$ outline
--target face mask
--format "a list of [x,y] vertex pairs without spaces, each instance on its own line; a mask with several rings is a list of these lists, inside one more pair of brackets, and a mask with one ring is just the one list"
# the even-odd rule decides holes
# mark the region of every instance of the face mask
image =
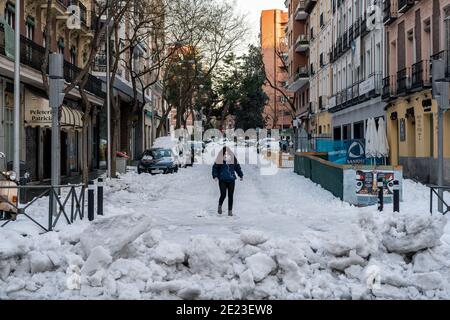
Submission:
[[227,154],[226,156],[225,154],[224,160],[228,163],[232,161],[232,157],[231,156]]

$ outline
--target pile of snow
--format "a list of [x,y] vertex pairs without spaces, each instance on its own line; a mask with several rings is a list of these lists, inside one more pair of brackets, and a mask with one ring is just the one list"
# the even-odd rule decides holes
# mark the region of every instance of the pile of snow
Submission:
[[[445,227],[447,219],[438,214],[431,216],[427,213],[428,199],[424,187],[405,180],[407,190],[401,213],[389,213],[389,207],[381,214],[374,208],[356,208],[344,203],[305,179],[289,173],[265,177],[253,176],[250,169],[245,168],[247,184],[238,184],[241,192],[237,193],[237,217],[230,219],[209,213],[208,204],[217,202],[217,187],[210,191],[210,167],[198,170],[194,167],[177,175],[161,176],[126,174],[121,179],[107,182],[105,189],[105,217],[98,217],[95,222],[79,221],[69,227],[59,223],[58,231],[42,234],[17,222],[0,231],[0,299],[431,299],[450,299],[450,232]],[[245,194],[247,205],[241,206],[240,194]],[[268,197],[275,201],[261,201]]]
[[[188,244],[182,245],[165,240],[160,230],[150,228],[150,222],[145,215],[133,214],[100,219],[82,232],[77,243],[68,244],[59,242],[59,252],[62,262],[55,263],[50,253],[58,242],[59,234],[54,232],[46,235],[51,241],[38,248],[30,244],[33,239],[28,239],[12,231],[2,233],[0,299],[37,298],[47,298],[154,299],[168,298],[185,299],[323,299],[450,298],[448,265],[450,250],[438,243],[445,222],[443,218],[402,214],[363,215],[357,225],[351,225],[344,238],[332,233],[311,235],[311,241],[296,239],[274,239],[259,230],[244,230],[236,239],[220,239],[204,236],[193,236]],[[75,277],[79,277],[79,286],[69,288],[68,283]]]
[[153,145],[153,148],[162,148],[171,149],[175,148],[177,144],[177,140],[173,138],[170,136],[163,136],[165,137],[160,137],[156,139]]

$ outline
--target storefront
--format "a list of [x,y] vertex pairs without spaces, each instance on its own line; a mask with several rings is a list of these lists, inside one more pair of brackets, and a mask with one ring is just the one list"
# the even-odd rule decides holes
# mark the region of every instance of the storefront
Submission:
[[367,120],[370,118],[378,119],[385,116],[385,104],[379,96],[377,98],[370,100],[364,102],[332,113],[333,136],[334,140],[364,139],[365,136]]
[[[49,179],[51,174],[51,155],[52,151],[51,140],[51,133],[52,117],[51,110],[48,99],[44,97],[39,92],[25,89],[24,104],[25,147],[26,151],[25,161],[31,173],[33,180],[42,180]],[[71,176],[80,174],[81,170],[82,116],[82,111],[76,109],[67,105],[63,105],[61,109],[60,121],[61,131],[61,176]]]
[[[426,90],[409,95],[403,98],[398,98],[389,103],[387,110],[387,127],[388,139],[390,146],[390,157],[393,164],[403,166],[406,177],[413,178],[426,183],[436,183],[437,179],[438,133],[438,122],[437,105],[436,101],[431,99],[431,90]],[[444,112],[444,178],[446,183],[450,183],[450,144],[445,142],[450,141],[450,111]]]

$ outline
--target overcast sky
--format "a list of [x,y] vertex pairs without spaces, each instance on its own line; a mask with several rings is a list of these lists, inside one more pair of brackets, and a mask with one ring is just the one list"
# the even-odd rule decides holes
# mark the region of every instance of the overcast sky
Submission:
[[248,14],[248,22],[252,29],[252,35],[250,39],[248,39],[248,43],[257,43],[260,26],[260,15],[262,10],[271,9],[281,9],[286,10],[284,4],[284,0],[235,0],[240,12]]

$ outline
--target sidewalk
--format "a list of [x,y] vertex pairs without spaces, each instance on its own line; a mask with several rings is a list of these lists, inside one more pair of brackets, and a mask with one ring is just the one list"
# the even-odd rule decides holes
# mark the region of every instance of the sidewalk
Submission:
[[[31,189],[25,191],[27,192],[23,192],[20,198],[21,203],[26,203],[30,201],[35,197],[39,196],[41,194],[46,190],[43,189]],[[81,184],[82,175],[76,175],[78,176],[66,177],[61,177],[61,185],[74,184]],[[89,173],[89,180],[94,180],[106,172],[105,170],[99,169]],[[43,186],[52,184],[50,178],[42,181],[34,181],[29,183],[28,185],[37,186],[41,185]]]

